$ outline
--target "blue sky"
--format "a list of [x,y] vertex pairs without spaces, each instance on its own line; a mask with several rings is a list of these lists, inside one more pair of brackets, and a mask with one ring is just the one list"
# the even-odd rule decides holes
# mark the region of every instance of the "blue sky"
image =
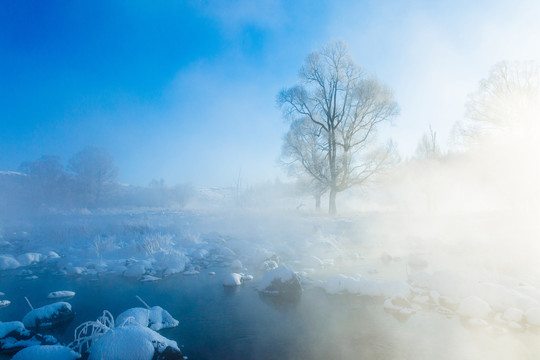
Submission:
[[445,146],[454,122],[462,117],[466,95],[476,89],[478,81],[488,73],[490,66],[501,60],[540,59],[538,9],[535,1],[284,1],[71,1],[0,1],[0,170],[16,170],[21,162],[36,159],[44,154],[59,155],[66,161],[86,145],[105,147],[114,157],[119,167],[121,182],[144,185],[154,179],[164,178],[167,183],[189,182],[202,185],[232,185],[240,172],[246,184],[283,177],[277,164],[283,134],[287,127],[274,101],[280,88],[294,85],[299,67],[308,53],[333,40],[343,40],[349,44],[352,55],[367,73],[375,75],[394,90],[402,113],[380,136],[393,138],[404,156],[412,154],[422,133],[431,122]]

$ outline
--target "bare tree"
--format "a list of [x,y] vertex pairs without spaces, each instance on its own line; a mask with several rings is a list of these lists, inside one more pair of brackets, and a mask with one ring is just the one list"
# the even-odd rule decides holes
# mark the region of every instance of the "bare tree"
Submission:
[[437,134],[432,128],[430,124],[429,127],[428,132],[424,132],[424,133],[417,146],[416,153],[416,157],[422,159],[434,159],[439,157],[442,155],[437,139]]
[[497,64],[492,68],[488,77],[480,81],[479,89],[474,93],[470,95],[466,110],[467,117],[473,121],[464,129],[465,135],[477,135],[487,129],[514,128],[519,127],[530,128],[533,122],[537,121],[540,108],[540,65],[536,62],[531,61],[525,62],[510,62],[504,61]]
[[398,112],[398,107],[390,90],[383,86],[376,80],[365,77],[358,66],[352,60],[344,43],[336,42],[323,47],[320,51],[311,52],[300,71],[300,84],[291,88],[282,90],[278,96],[278,102],[283,109],[285,116],[295,121],[306,118],[314,124],[321,137],[320,144],[323,159],[325,163],[325,170],[320,176],[320,180],[329,190],[329,213],[336,214],[336,194],[354,186],[361,185],[387,163],[393,150],[391,146],[374,149],[373,140],[379,124],[393,118]]
[[101,148],[88,146],[74,156],[69,162],[69,169],[76,174],[76,179],[80,187],[79,191],[86,197],[85,202],[92,205],[100,205],[100,203],[115,187],[118,175],[118,169],[111,154]]
[[314,196],[316,210],[320,209],[322,195],[328,191],[328,185],[326,180],[328,177],[328,163],[325,159],[326,149],[325,142],[321,133],[321,128],[306,117],[292,121],[289,131],[284,138],[281,157],[283,166],[286,166],[290,173],[298,176],[299,182],[302,188]]

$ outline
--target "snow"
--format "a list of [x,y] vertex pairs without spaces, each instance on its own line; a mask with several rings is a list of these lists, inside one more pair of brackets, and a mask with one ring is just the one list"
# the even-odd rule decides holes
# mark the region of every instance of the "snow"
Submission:
[[147,262],[137,262],[128,266],[126,270],[122,273],[125,277],[134,278],[139,278],[146,274],[148,270],[146,270],[151,268],[148,264]]
[[0,270],[8,270],[15,269],[21,266],[20,264],[13,256],[9,255],[0,255]]
[[282,282],[286,282],[292,279],[296,276],[294,271],[285,265],[281,265],[276,268],[271,270],[270,270],[264,274],[261,280],[257,286],[258,291],[263,291],[272,285],[273,282],[277,280]]
[[488,317],[492,311],[490,305],[485,301],[476,296],[471,296],[462,300],[459,306],[457,313],[461,316],[465,317],[474,318],[484,319]]
[[97,339],[89,349],[89,360],[115,359],[116,360],[153,360],[156,346],[162,352],[167,345],[179,350],[177,343],[162,336],[150,329],[136,324],[129,324],[122,327],[113,328]]
[[435,271],[429,280],[429,288],[436,291],[442,296],[463,298],[472,295],[476,286],[476,283],[468,277],[454,271],[447,270]]
[[55,317],[64,314],[62,313],[72,312],[72,308],[70,303],[65,302],[58,302],[51,304],[32,310],[24,316],[23,321],[24,327],[31,328],[39,326],[50,326],[55,324],[49,322],[42,322],[42,320],[48,320]]
[[138,280],[141,282],[151,282],[161,280],[161,278],[150,275],[144,275]]
[[530,324],[534,326],[540,326],[540,307],[536,307],[538,308],[532,308],[526,311],[525,315],[526,321]]
[[0,308],[6,307],[10,305],[11,303],[11,301],[7,300],[0,300]]
[[11,322],[0,322],[0,339],[4,338],[7,334],[13,331],[15,331],[22,332],[26,330],[22,322],[17,321],[13,321]]
[[30,346],[18,352],[12,359],[15,360],[37,360],[35,359],[44,360],[73,360],[81,358],[81,355],[73,351],[69,348],[64,346],[58,345],[36,345],[34,346]]
[[18,262],[19,262],[21,266],[27,266],[35,263],[39,263],[41,261],[45,258],[45,256],[39,253],[25,253],[20,255],[16,258]]
[[73,297],[77,294],[75,292],[66,290],[62,290],[64,291],[57,291],[49,293],[47,297],[50,299],[69,298]]
[[47,253],[47,259],[50,260],[58,259],[61,257],[54,251],[50,251],[48,252]]
[[261,270],[270,270],[278,267],[278,265],[276,261],[271,260],[267,260],[263,262],[260,267]]
[[230,273],[226,275],[225,276],[223,280],[223,285],[229,287],[239,286],[242,285],[242,275],[237,273]]
[[508,308],[504,313],[502,316],[503,319],[510,322],[514,322],[518,323],[522,321],[524,314],[522,310],[515,308]]
[[143,308],[132,308],[125,311],[116,317],[116,324],[121,326],[124,323],[131,317],[133,318],[135,322],[143,326],[148,327],[153,330],[158,331],[165,328],[172,328],[178,326],[179,322],[175,319],[164,309],[158,306],[154,306],[149,309]]
[[362,295],[378,297],[396,297],[398,296],[409,297],[411,293],[411,287],[405,282],[400,280],[382,281],[371,280],[357,275],[356,277],[349,277],[342,274],[338,274],[329,279],[321,285],[326,292],[330,294],[348,293]]
[[183,272],[189,262],[189,258],[182,252],[175,250],[169,251],[162,251],[158,252],[153,255],[154,259],[154,268],[159,272],[163,273],[163,276],[167,276]]

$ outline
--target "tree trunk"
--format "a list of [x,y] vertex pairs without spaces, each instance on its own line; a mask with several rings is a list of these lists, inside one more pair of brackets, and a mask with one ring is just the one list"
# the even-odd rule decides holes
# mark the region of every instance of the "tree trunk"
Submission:
[[315,207],[316,211],[320,211],[321,205],[321,194],[317,194],[313,196],[315,196]]
[[335,189],[331,188],[330,190],[329,199],[329,214],[332,215],[336,215],[337,211],[336,204],[336,198],[337,192]]

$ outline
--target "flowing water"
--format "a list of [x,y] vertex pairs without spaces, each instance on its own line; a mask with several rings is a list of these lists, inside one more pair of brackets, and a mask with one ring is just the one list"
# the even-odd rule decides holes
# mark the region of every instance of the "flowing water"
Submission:
[[[143,306],[136,298],[137,294],[151,306],[158,305],[169,311],[180,323],[178,327],[160,331],[163,335],[178,342],[185,356],[195,359],[469,359],[491,358],[510,359],[532,359],[539,354],[538,335],[534,333],[491,335],[482,330],[464,328],[457,317],[450,318],[431,312],[420,312],[409,318],[397,318],[383,310],[381,299],[341,295],[329,296],[319,289],[307,286],[299,299],[286,301],[262,296],[256,291],[254,281],[235,288],[224,288],[221,282],[228,269],[204,269],[195,276],[176,276],[149,283],[142,283],[111,275],[93,279],[87,277],[75,278],[43,274],[36,280],[23,280],[20,276],[5,274],[0,278],[0,287],[12,304],[0,310],[0,321],[21,320],[29,309],[23,297],[28,297],[35,307],[50,303],[46,296],[50,291],[71,290],[77,293],[75,297],[68,300],[76,313],[75,319],[69,325],[51,331],[63,344],[72,341],[74,328],[86,320],[95,320],[106,308],[115,316],[129,308]],[[217,275],[211,276],[209,271],[215,271]]]

